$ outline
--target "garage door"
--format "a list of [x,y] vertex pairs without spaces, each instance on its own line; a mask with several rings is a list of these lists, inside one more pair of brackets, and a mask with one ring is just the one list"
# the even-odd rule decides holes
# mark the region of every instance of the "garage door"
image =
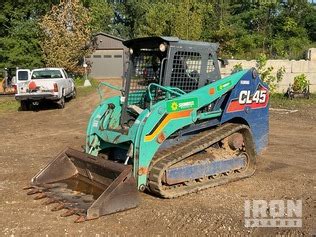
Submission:
[[91,76],[97,78],[112,78],[121,77],[123,74],[123,60],[124,56],[123,54],[123,50],[97,50],[86,60],[91,62],[92,66],[91,71]]

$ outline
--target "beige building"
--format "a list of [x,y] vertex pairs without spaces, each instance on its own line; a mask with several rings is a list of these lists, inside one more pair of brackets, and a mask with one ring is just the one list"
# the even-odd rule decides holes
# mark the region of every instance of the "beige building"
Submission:
[[[285,67],[285,73],[283,79],[278,86],[278,92],[285,92],[288,87],[290,83],[293,83],[294,77],[304,73],[311,84],[310,87],[311,92],[316,92],[316,48],[312,48],[308,50],[307,56],[307,60],[267,60],[267,67],[273,66],[272,74],[276,75],[278,68]],[[228,60],[229,64],[225,68],[221,68],[222,77],[230,75],[235,65],[241,63],[244,70],[245,69],[249,69],[256,66],[256,60]]]

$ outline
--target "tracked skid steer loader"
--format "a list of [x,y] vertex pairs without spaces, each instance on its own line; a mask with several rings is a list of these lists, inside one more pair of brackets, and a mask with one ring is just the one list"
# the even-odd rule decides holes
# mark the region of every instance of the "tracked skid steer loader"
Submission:
[[122,95],[103,99],[95,109],[90,118],[87,129],[85,151],[81,152],[68,148],[62,152],[36,175],[32,178],[28,194],[36,194],[35,199],[45,199],[45,204],[56,203],[52,210],[66,209],[62,216],[78,215],[76,222],[94,219],[104,215],[136,207],[139,202],[138,193],[146,190],[155,195],[165,198],[173,198],[251,176],[255,172],[256,157],[268,144],[268,108],[269,94],[267,85],[260,79],[255,69],[246,70],[221,78],[216,53],[218,44],[181,40],[174,37],[149,37],[125,41],[124,45],[130,49],[129,67],[121,89],[103,82],[99,86],[106,86],[120,91]]

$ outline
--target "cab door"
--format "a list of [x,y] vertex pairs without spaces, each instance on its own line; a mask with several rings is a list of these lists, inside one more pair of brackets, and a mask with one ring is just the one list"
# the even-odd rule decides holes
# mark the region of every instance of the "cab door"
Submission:
[[64,69],[62,70],[65,77],[65,95],[68,96],[72,91],[72,79],[70,78],[69,77],[66,71]]

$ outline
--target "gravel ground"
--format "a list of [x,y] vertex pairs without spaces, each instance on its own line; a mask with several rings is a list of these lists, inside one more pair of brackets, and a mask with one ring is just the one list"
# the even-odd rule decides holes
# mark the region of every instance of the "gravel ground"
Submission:
[[[59,236],[63,235],[76,236],[131,235],[228,235],[253,236],[266,235],[295,236],[316,234],[315,205],[316,195],[316,105],[311,107],[307,110],[301,109],[293,113],[286,113],[278,111],[271,111],[270,122],[270,143],[268,149],[258,157],[257,171],[253,177],[171,200],[165,200],[141,192],[141,203],[138,208],[78,224],[73,223],[74,217],[63,218],[59,216],[61,212],[50,212],[51,206],[41,205],[41,201],[35,201],[22,190],[29,182],[33,175],[57,154],[61,150],[68,146],[79,149],[84,142],[85,131],[89,115],[98,102],[98,95],[85,96],[69,102],[64,110],[49,109],[36,112],[12,112],[0,114],[1,143],[0,154],[0,235],[25,236]],[[280,199],[303,200],[303,228],[244,228],[244,201],[254,199],[273,200]],[[110,91],[106,91],[107,97],[114,94]]]

